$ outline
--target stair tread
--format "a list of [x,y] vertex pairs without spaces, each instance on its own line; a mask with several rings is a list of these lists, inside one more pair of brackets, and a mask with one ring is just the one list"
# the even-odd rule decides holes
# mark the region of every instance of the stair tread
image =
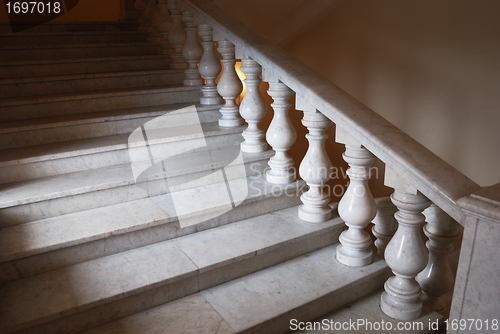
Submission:
[[384,260],[376,258],[372,264],[361,268],[350,268],[342,265],[335,260],[335,253],[338,243],[254,273],[183,298],[100,326],[83,332],[81,334],[110,334],[120,332],[124,327],[131,333],[139,332],[147,334],[171,332],[180,333],[220,333],[229,334],[242,332],[302,307],[307,308],[307,303],[335,292],[342,293],[343,288],[355,298],[357,294],[349,287],[356,283],[369,282],[370,278],[388,270]]
[[[44,219],[28,223],[3,228],[0,234],[0,263],[14,260],[91,241],[171,222],[178,222],[172,202],[168,200],[171,195],[163,195],[150,198],[136,200]],[[228,254],[223,252],[205,251],[199,248],[203,245],[189,246],[194,235],[190,235],[179,239],[180,245],[186,245],[186,253],[196,264],[202,272],[226,264],[224,261],[228,260],[233,262],[237,260],[236,255],[232,254],[233,258],[227,258]],[[244,202],[249,203],[271,196],[279,194],[265,182],[265,178],[261,177],[257,179],[247,179],[247,182],[252,182],[252,186]],[[280,186],[281,189],[300,189],[302,182],[296,182],[289,185]],[[217,238],[217,232],[204,234],[207,240],[200,237],[204,244],[211,238]],[[281,217],[287,217],[288,221],[295,219],[289,215],[296,215],[296,211],[283,213]],[[195,191],[202,191],[201,187],[196,190],[191,189],[179,191],[178,193],[191,193]],[[236,239],[221,241],[227,244],[240,243]],[[203,214],[205,209],[201,206],[195,214]],[[254,242],[262,245],[267,239],[265,238]],[[244,250],[256,245],[248,245],[240,249]],[[250,238],[253,232],[249,231],[246,237]],[[269,251],[264,247],[261,251]],[[254,221],[260,221],[257,217]]]
[[38,82],[64,81],[86,79],[95,79],[113,77],[140,76],[157,74],[156,75],[164,74],[177,73],[182,73],[185,71],[183,70],[167,69],[165,70],[142,70],[136,71],[114,72],[83,74],[62,75],[54,76],[47,76],[27,77],[11,79],[0,79],[0,85],[13,84],[29,83]]
[[[126,185],[135,183],[130,163],[113,166],[30,180],[0,185],[0,208],[8,207],[68,196]],[[57,151],[61,154],[81,155],[81,151],[69,151],[70,146],[66,147],[67,143],[77,146],[84,150],[95,151],[98,144],[104,145],[108,149],[128,149],[128,135],[120,135],[95,138],[70,142],[40,145],[53,151],[46,155],[39,156],[39,159],[54,158],[53,153]],[[169,176],[210,167],[217,164],[211,159],[206,159],[206,164],[202,163],[207,153],[202,151],[189,154],[189,158],[198,164],[191,164],[185,154],[170,158],[168,172]],[[171,141],[182,140],[190,137],[201,138],[216,135],[220,135],[241,132],[244,127],[230,128],[219,127],[217,123],[202,123],[203,133],[183,134],[170,138]],[[233,155],[239,151],[239,147],[234,146],[210,151],[214,159],[220,158],[225,163],[228,155]],[[32,147],[27,149],[8,149],[15,158],[14,161],[19,161],[19,156],[23,151],[30,155],[37,150]],[[88,145],[95,145],[89,149]],[[4,160],[7,156],[1,155]],[[251,154],[247,156],[260,156]],[[260,154],[266,157],[268,154]],[[177,127],[183,129],[185,127]]]
[[138,95],[154,93],[161,93],[181,91],[197,91],[201,88],[199,86],[170,85],[172,86],[144,87],[126,88],[110,90],[79,92],[68,93],[39,96],[14,98],[0,99],[0,107],[22,105],[39,104],[55,102],[80,100],[87,99],[93,99],[110,97]]
[[140,55],[136,56],[124,56],[102,57],[87,57],[83,58],[51,59],[29,60],[24,60],[6,61],[4,60],[0,61],[0,66],[20,66],[35,65],[39,64],[41,65],[59,63],[97,62],[103,61],[104,62],[113,61],[128,60],[132,60],[139,59],[137,60],[158,59],[165,59],[165,55]]
[[69,44],[35,45],[1,45],[0,50],[26,50],[49,49],[64,49],[87,48],[93,48],[118,47],[123,47],[134,46],[141,47],[148,46],[157,47],[157,43],[147,42],[141,42],[123,43],[117,42],[119,43],[95,43]]
[[16,33],[0,33],[0,37],[10,36],[14,37],[31,36],[46,36],[44,35],[52,36],[65,35],[69,36],[80,35],[147,35],[147,32],[137,31],[34,31],[36,32],[31,31],[29,32],[23,31]]
[[[135,118],[159,116],[168,112],[175,112],[175,110],[181,109],[193,105],[192,103],[180,103],[173,104],[114,110],[107,110],[94,112],[64,115],[23,120],[0,122],[0,133],[8,133],[26,131],[81,124],[107,122]],[[222,105],[213,105],[209,106],[203,105],[196,105],[197,110],[200,111],[219,109]]]
[[[130,133],[113,135],[69,141],[52,143],[23,147],[0,150],[0,168],[8,166],[71,157],[120,149],[126,149],[134,142],[129,142]],[[168,128],[170,132],[168,137],[162,137],[162,143],[176,141],[201,136],[211,136],[219,134],[227,134],[239,132],[243,129],[242,127],[226,128],[220,127],[216,122],[200,124],[203,131],[202,135],[197,131],[199,127],[194,128],[190,126],[180,126]]]
[[[35,324],[51,320],[147,290],[160,285],[166,284],[197,275],[201,269],[197,266],[197,258],[191,258],[184,254],[186,250],[193,247],[213,250],[220,249],[223,255],[218,259],[227,263],[237,256],[242,259],[255,256],[266,250],[302,237],[321,234],[325,229],[340,228],[343,224],[339,217],[322,224],[304,224],[296,215],[297,206],[273,213],[244,220],[210,230],[203,231],[189,236],[163,242],[93,260],[50,272],[8,283],[0,289],[0,295],[4,301],[0,307],[1,326],[12,327]],[[380,267],[376,264],[356,271],[370,271],[370,267]],[[223,240],[233,240],[229,250]],[[203,251],[198,252],[203,258]]]

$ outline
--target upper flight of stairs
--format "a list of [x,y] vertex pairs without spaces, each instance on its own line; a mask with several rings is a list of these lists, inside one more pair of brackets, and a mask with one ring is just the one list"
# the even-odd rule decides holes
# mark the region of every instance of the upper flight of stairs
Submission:
[[[111,23],[49,24],[14,34],[8,33],[4,24],[0,28],[0,333],[159,333],[226,333],[283,333],[288,331],[290,318],[313,320],[360,298],[382,287],[388,271],[385,261],[378,259],[365,268],[348,268],[335,261],[335,251],[344,223],[338,216],[323,224],[307,224],[296,216],[305,183],[300,180],[288,185],[272,185],[266,182],[264,173],[273,151],[255,154],[240,154],[243,127],[225,128],[218,126],[219,106],[199,106],[200,86],[183,86],[184,71],[170,69],[168,56],[160,55],[157,45],[146,42],[147,34],[136,31],[137,24]],[[161,151],[169,157],[153,163],[153,154],[136,166],[130,158],[134,153]],[[138,177],[132,168],[148,163],[151,167]],[[147,125],[162,118],[162,128],[149,132]],[[187,212],[175,202],[179,197],[187,204],[197,204]],[[193,109],[199,124],[192,123]],[[223,169],[224,180],[215,177]]]

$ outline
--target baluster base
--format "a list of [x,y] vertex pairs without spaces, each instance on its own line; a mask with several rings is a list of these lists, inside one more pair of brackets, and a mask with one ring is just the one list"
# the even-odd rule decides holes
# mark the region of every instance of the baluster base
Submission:
[[267,182],[275,184],[289,184],[295,181],[296,177],[294,172],[282,173],[277,172],[272,170],[270,170],[266,172],[266,178]]
[[332,209],[328,204],[330,199],[328,195],[319,197],[311,197],[307,192],[300,196],[300,200],[305,204],[300,205],[298,209],[298,217],[302,220],[312,223],[322,223],[327,221],[331,219],[332,215]]
[[421,290],[417,283],[408,290],[408,284],[413,285],[410,281],[399,280],[402,284],[395,283],[396,287],[400,285],[404,287],[404,290],[396,289],[392,286],[397,277],[390,277],[384,286],[385,292],[382,292],[380,306],[382,311],[390,317],[398,320],[407,321],[413,320],[419,318],[422,313],[423,302],[420,298]]
[[355,254],[352,253],[350,249],[348,249],[341,244],[337,247],[336,256],[337,261],[342,264],[351,267],[362,267],[371,264],[373,259],[373,255],[371,249],[369,251],[363,250],[356,250]]

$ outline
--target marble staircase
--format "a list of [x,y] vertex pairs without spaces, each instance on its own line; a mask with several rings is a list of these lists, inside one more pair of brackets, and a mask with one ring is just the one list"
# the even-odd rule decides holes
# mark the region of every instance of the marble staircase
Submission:
[[[297,317],[311,319],[320,316],[381,287],[387,273],[387,266],[380,258],[367,268],[349,270],[332,260],[344,223],[337,215],[324,224],[308,224],[297,218],[296,211],[306,182],[299,180],[283,185],[269,184],[263,174],[274,151],[241,153],[242,132],[247,126],[219,127],[221,103],[200,105],[201,85],[183,86],[184,69],[168,68],[172,62],[168,55],[158,54],[158,45],[146,41],[147,33],[134,31],[138,25],[88,24],[52,24],[11,35],[0,25],[0,230],[0,332],[5,333],[77,333],[87,330],[102,332],[131,317],[142,317],[153,307],[166,308],[164,316],[171,316],[176,303],[203,298],[205,307],[219,298],[227,300],[218,312],[222,312],[248,280],[257,290],[248,292],[246,306],[251,308],[283,290],[282,305],[270,313],[263,308],[246,324],[231,323],[231,309],[224,320],[237,332],[287,332],[290,311]],[[146,175],[138,178],[132,171],[130,152],[145,145],[131,137],[132,132],[161,117],[168,135],[147,143],[147,149],[181,153],[151,167]],[[248,188],[248,194],[235,205],[235,200],[220,200],[220,190]],[[186,202],[198,201],[203,192],[211,192],[213,198],[205,197],[195,209],[182,213],[173,198],[182,198]],[[187,120],[188,109],[194,105],[200,125],[196,128]],[[224,182],[210,175],[222,169],[226,172]],[[273,292],[274,286],[271,276],[280,281],[279,291]],[[190,331],[190,321],[185,317],[185,330]],[[331,272],[338,276],[332,282]]]

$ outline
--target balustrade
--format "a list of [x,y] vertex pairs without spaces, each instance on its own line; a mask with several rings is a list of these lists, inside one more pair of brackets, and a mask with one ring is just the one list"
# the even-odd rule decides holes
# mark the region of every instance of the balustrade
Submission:
[[158,0],[157,6],[158,12],[155,24],[154,25],[155,30],[151,32],[148,38],[148,41],[157,43],[159,46],[159,54],[170,54],[173,52],[172,47],[169,42],[168,37],[172,25],[172,21],[170,17],[168,9],[167,0]]
[[[421,315],[423,303],[443,314],[447,311],[441,296],[453,288],[453,275],[447,257],[453,249],[452,243],[459,237],[458,223],[435,205],[423,212],[431,203],[418,189],[423,191],[445,209],[454,213],[453,218],[462,216],[452,200],[446,199],[439,203],[441,192],[423,187],[420,175],[402,178],[386,166],[385,184],[395,189],[391,198],[375,201],[368,186],[371,167],[376,158],[372,151],[382,159],[408,171],[405,164],[418,159],[414,154],[411,160],[393,158],[380,149],[381,144],[371,145],[371,137],[365,138],[371,152],[357,138],[368,122],[349,128],[350,124],[341,118],[346,116],[355,120],[358,116],[346,111],[336,120],[335,113],[342,105],[339,101],[330,112],[321,112],[318,108],[324,107],[328,98],[299,82],[297,90],[297,83],[304,74],[298,69],[288,81],[284,74],[268,67],[277,57],[267,57],[248,51],[248,47],[240,45],[242,41],[229,34],[223,35],[221,26],[208,19],[217,29],[215,35],[222,60],[216,56],[213,28],[207,24],[200,24],[197,30],[192,11],[184,11],[185,34],[181,22],[176,0],[167,0],[172,22],[168,39],[174,48],[172,68],[183,68],[188,63],[184,85],[200,85],[204,83],[200,103],[204,105],[216,105],[226,101],[221,110],[220,126],[241,126],[245,119],[249,127],[242,133],[244,141],[241,145],[241,151],[249,153],[265,152],[271,146],[276,153],[269,161],[269,169],[266,174],[267,182],[275,184],[287,184],[296,181],[293,159],[287,154],[296,140],[296,133],[289,116],[290,100],[294,93],[292,87],[300,93],[296,98],[296,109],[304,111],[302,123],[308,130],[307,138],[309,146],[299,168],[300,175],[310,188],[301,196],[302,204],[298,209],[298,215],[302,220],[313,223],[325,222],[332,217],[329,194],[323,189],[331,174],[332,164],[325,149],[326,131],[333,121],[340,121],[336,133],[336,141],[346,146],[343,158],[348,164],[349,185],[338,206],[338,213],[348,227],[340,236],[335,259],[346,266],[357,267],[369,265],[372,261],[371,236],[364,230],[373,219],[372,230],[379,256],[383,257],[394,274],[385,284],[380,304],[382,311],[392,318],[406,321],[416,319]],[[273,100],[274,116],[266,132],[258,126],[266,114],[267,108],[259,89],[262,80],[269,83],[268,93]],[[242,91],[242,85],[235,71],[236,59],[241,59],[247,91],[239,107],[235,101]],[[423,227],[428,239],[425,247],[420,230],[426,216],[428,223]],[[388,125],[384,123],[368,135],[373,136],[382,132]],[[316,106],[306,94],[311,93],[323,103]],[[150,15],[147,6],[143,16],[145,22]],[[217,85],[215,80],[222,70],[221,62],[225,66]],[[196,31],[203,40],[201,49],[196,36]],[[139,11],[144,2],[138,0],[135,4]],[[160,13],[165,0],[159,0]],[[361,113],[366,112],[356,104],[353,104]],[[463,182],[472,189],[474,185]],[[372,124],[379,119],[374,116]],[[342,103],[353,103],[344,99]]]

